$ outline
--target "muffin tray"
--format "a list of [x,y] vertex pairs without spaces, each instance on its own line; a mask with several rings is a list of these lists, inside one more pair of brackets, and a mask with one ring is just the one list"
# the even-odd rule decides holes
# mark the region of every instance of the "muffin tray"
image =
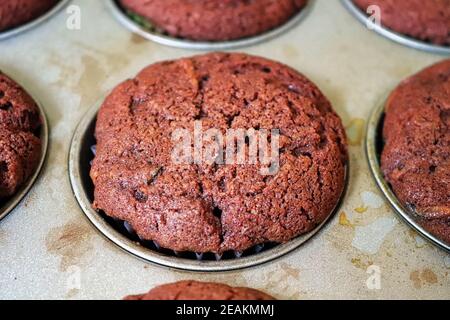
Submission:
[[133,32],[147,39],[158,43],[164,45],[180,48],[196,50],[207,50],[216,51],[241,48],[264,42],[276,37],[288,31],[299,24],[308,14],[312,10],[315,0],[309,0],[305,8],[287,22],[279,27],[260,35],[238,40],[213,42],[207,42],[191,41],[187,39],[178,38],[170,36],[161,31],[154,28],[146,21],[147,26],[132,19],[125,9],[119,4],[117,0],[107,0],[106,3],[108,8],[116,19],[124,26]]
[[253,247],[243,252],[230,251],[220,255],[209,253],[177,252],[161,248],[157,242],[141,240],[127,222],[111,218],[102,212],[98,212],[92,208],[94,186],[89,176],[91,162],[95,155],[95,140],[94,133],[97,113],[103,101],[102,100],[89,110],[78,126],[72,140],[69,155],[69,174],[74,194],[82,210],[89,220],[103,235],[125,251],[148,262],[167,267],[191,271],[206,272],[227,271],[241,269],[266,263],[282,256],[296,249],[313,237],[320,230],[339,208],[347,190],[348,176],[348,164],[346,170],[346,183],[339,203],[327,219],[313,230],[286,243],[282,244],[269,243]]
[[450,253],[450,244],[446,243],[423,228],[418,221],[418,218],[416,214],[402,205],[385,179],[380,166],[380,161],[384,143],[382,135],[385,112],[385,98],[382,104],[376,108],[371,115],[368,121],[365,147],[367,157],[372,174],[379,188],[395,212],[410,226],[425,238],[434,244]]
[[60,2],[56,5],[49,11],[37,18],[25,24],[15,28],[0,32],[0,41],[19,35],[19,34],[30,30],[35,28],[39,25],[43,23],[51,18],[58,13],[64,8],[66,7],[71,0],[60,0]]
[[[450,257],[448,249],[421,228],[407,211],[401,207],[380,172],[378,159],[381,143],[379,132],[384,114],[379,98],[408,76],[444,58],[439,55],[402,46],[361,27],[340,1],[314,0],[303,13],[303,20],[280,32],[269,41],[241,43],[240,52],[276,60],[298,70],[314,82],[328,98],[343,121],[349,140],[348,182],[343,201],[325,224],[308,234],[281,245],[271,244],[244,252],[228,252],[220,257],[213,254],[201,255],[164,250],[152,242],[141,241],[129,226],[92,209],[92,183],[89,178],[90,162],[93,157],[92,148],[96,143],[93,134],[100,99],[113,87],[153,63],[197,54],[193,49],[218,50],[231,47],[211,47],[207,44],[192,47],[178,39],[166,39],[169,43],[157,39],[128,21],[111,0],[100,1],[72,0],[71,4],[80,7],[82,15],[82,30],[67,30],[64,11],[32,31],[0,42],[0,69],[13,77],[27,79],[28,89],[44,107],[51,129],[51,144],[39,184],[35,183],[26,201],[19,202],[37,176],[39,170],[19,194],[2,207],[0,215],[4,216],[15,207],[15,211],[0,222],[0,299],[118,299],[132,293],[143,292],[157,285],[182,280],[210,281],[259,289],[281,299],[444,299],[449,297],[450,279]],[[43,119],[42,140],[46,152],[48,140],[47,119]],[[382,285],[375,289],[368,285],[379,269]],[[119,24],[116,18],[130,25],[134,33]],[[180,46],[174,48],[159,43]]]
[[[42,125],[41,124],[40,135],[42,146],[41,156],[39,162],[35,171],[16,193],[15,195],[5,200],[0,200],[0,221],[6,217],[11,211],[15,209],[27,194],[30,190],[37,179],[44,165],[47,153],[48,146],[49,142],[49,130],[47,118],[43,108],[39,101],[26,88],[24,88],[27,93],[31,96],[36,103],[38,107],[40,112]],[[12,77],[9,78],[13,79]]]
[[415,39],[399,33],[375,23],[369,19],[365,12],[355,5],[352,0],[341,0],[344,5],[353,16],[365,26],[370,26],[370,28],[379,34],[393,41],[401,44],[415,49],[437,54],[448,55],[450,54],[450,47],[436,45]]

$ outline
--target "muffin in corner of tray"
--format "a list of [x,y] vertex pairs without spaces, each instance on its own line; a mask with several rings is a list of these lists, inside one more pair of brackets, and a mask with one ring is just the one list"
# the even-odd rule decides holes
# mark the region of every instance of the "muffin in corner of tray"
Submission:
[[365,12],[371,6],[375,5],[379,7],[381,11],[381,21],[382,25],[396,32],[422,41],[444,46],[450,46],[450,0],[394,0],[352,0],[357,6]]
[[240,0],[198,0],[194,1],[176,0],[156,0],[152,1],[132,0],[119,0],[122,6],[133,20],[139,23],[152,26],[156,29],[175,37],[199,41],[226,41],[240,39],[258,35],[281,26],[302,10],[307,4],[307,0],[260,0],[256,1]]
[[59,0],[2,0],[0,3],[0,32],[9,30],[15,27],[18,27],[31,21],[46,13],[47,12],[58,3]]

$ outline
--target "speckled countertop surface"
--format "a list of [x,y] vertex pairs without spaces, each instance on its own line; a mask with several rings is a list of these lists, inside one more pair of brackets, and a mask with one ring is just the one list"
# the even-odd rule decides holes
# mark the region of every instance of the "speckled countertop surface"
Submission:
[[[44,104],[51,127],[51,139],[48,159],[40,179],[18,208],[0,223],[0,298],[65,299],[118,299],[128,294],[146,291],[154,285],[184,279],[220,281],[233,285],[255,287],[282,299],[348,298],[353,299],[381,298],[450,299],[450,256],[425,241],[400,221],[382,198],[369,172],[363,148],[364,126],[371,110],[400,80],[445,57],[415,51],[393,43],[367,30],[350,15],[337,0],[317,0],[313,10],[299,26],[284,35],[267,43],[239,50],[284,62],[301,71],[318,84],[331,101],[346,125],[351,147],[351,179],[347,197],[340,211],[314,239],[291,254],[266,265],[236,272],[205,274],[169,270],[143,262],[122,251],[97,232],[84,216],[73,197],[68,177],[67,158],[71,136],[82,115],[111,88],[126,78],[134,75],[145,66],[159,60],[191,55],[197,53],[157,45],[135,36],[116,22],[104,6],[104,1],[76,0],[71,4],[80,5],[82,12],[82,29],[69,31],[66,27],[67,13],[61,12],[48,22],[34,30],[0,43],[0,68],[28,88]],[[370,275],[366,272],[369,265],[378,266],[381,277],[380,289],[369,289],[366,283]]]

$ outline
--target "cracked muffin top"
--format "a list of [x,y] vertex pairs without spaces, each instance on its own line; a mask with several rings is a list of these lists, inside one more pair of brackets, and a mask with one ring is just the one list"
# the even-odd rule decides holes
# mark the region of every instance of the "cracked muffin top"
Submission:
[[17,27],[30,21],[40,16],[50,10],[59,0],[2,0],[0,3],[0,31],[4,31],[11,28]]
[[[212,53],[173,61],[160,62],[146,68],[133,79],[124,82],[114,89],[101,106],[96,125],[97,152],[90,173],[95,187],[94,207],[110,216],[128,222],[141,239],[155,241],[162,247],[178,251],[222,253],[229,250],[242,251],[255,245],[270,242],[283,243],[311,230],[326,219],[337,205],[344,188],[347,155],[346,138],[342,124],[329,102],[315,85],[293,69],[273,61],[243,54]],[[197,121],[201,121],[203,130],[216,129],[225,136],[228,129],[279,129],[279,167],[275,175],[261,175],[263,163],[233,164],[202,163],[176,164],[172,160],[174,130],[184,128],[192,132]]]
[[420,218],[425,228],[450,243],[450,60],[445,60],[426,69],[406,80],[395,89],[387,101],[384,131],[385,146],[382,155],[382,169],[388,182],[399,199],[406,207],[413,210]]
[[0,200],[13,195],[20,187],[33,173],[39,161],[41,152],[41,145],[38,133],[41,123],[39,109],[33,100],[21,87],[8,77],[0,72]]
[[383,25],[392,30],[397,32],[423,41],[446,46],[450,46],[450,0],[353,0],[354,3],[363,10],[366,11],[369,6],[376,5],[381,9],[381,21]]
[[120,0],[123,7],[132,12],[147,19],[156,27],[173,36],[202,41],[222,41],[238,39],[257,35],[275,28],[285,23],[306,6],[307,0],[153,0],[149,1],[137,0]]
[[125,297],[125,300],[206,300],[253,300],[257,301],[264,300],[275,300],[274,298],[258,290],[248,288],[232,287],[224,284],[193,281],[182,281],[174,283],[159,286],[144,294]]

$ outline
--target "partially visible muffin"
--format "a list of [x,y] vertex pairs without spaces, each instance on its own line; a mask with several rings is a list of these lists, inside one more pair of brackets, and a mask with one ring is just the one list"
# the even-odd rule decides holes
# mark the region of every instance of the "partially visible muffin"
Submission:
[[0,31],[2,31],[19,26],[28,22],[42,15],[52,8],[59,0],[0,0]]
[[412,210],[418,215],[420,223],[428,230],[450,244],[450,60],[445,60],[426,69],[406,80],[396,88],[389,98],[386,105],[386,115],[383,132],[385,144],[382,154],[381,165],[386,178],[395,193],[404,206]]
[[38,136],[41,123],[39,110],[36,104],[30,96],[17,84],[5,75],[0,72],[0,200],[13,195],[33,173],[39,161],[41,153],[41,143]]
[[[105,100],[99,111],[96,126],[97,152],[90,173],[94,186],[94,208],[114,218],[128,222],[142,240],[155,240],[161,247],[177,251],[222,253],[228,251],[242,251],[264,243],[284,243],[315,228],[329,216],[337,204],[344,189],[347,155],[346,136],[340,119],[327,99],[313,83],[293,69],[279,63],[258,57],[235,53],[210,53],[210,54],[153,64],[142,71],[136,77],[117,86]],[[177,163],[172,160],[174,145],[172,137],[175,130],[183,128],[192,133],[196,121],[201,121],[204,132],[213,128],[226,136],[228,130],[279,130],[279,169],[269,176],[261,175],[262,163]]]
[[124,300],[229,300],[248,300],[252,301],[271,300],[275,300],[274,298],[258,290],[247,288],[231,287],[225,284],[190,281],[181,281],[172,284],[168,284],[156,287],[145,294],[128,296]]
[[352,0],[356,5],[366,12],[367,8],[372,5],[380,6],[381,12],[381,21],[384,26],[397,32],[423,41],[446,46],[450,46],[450,0],[357,0]]
[[285,23],[306,6],[307,0],[188,0],[154,0],[150,1],[136,0],[120,0],[121,4],[128,10],[147,19],[156,27],[163,30],[172,36],[201,41],[221,41],[239,39],[260,34],[275,28]]

